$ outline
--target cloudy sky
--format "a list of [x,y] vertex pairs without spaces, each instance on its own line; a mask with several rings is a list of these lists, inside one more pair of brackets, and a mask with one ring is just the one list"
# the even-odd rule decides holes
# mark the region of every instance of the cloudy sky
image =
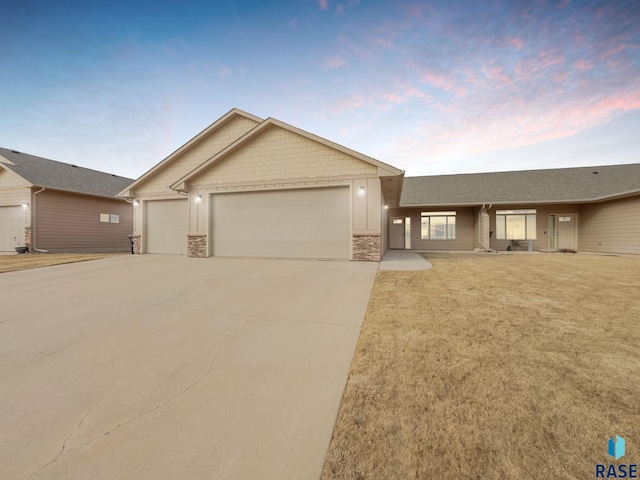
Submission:
[[405,170],[406,176],[640,162],[640,1],[516,0],[377,1],[373,0],[149,1],[15,1],[0,4],[0,146],[136,178],[235,106],[263,118],[274,117]]

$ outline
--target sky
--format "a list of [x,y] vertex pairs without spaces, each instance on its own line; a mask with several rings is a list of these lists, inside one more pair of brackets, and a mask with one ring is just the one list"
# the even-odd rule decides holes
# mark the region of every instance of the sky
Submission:
[[234,107],[264,118],[273,117],[399,168],[411,176],[634,163],[640,162],[640,1],[517,0],[377,1],[372,0],[152,1],[0,1],[0,146],[135,179]]

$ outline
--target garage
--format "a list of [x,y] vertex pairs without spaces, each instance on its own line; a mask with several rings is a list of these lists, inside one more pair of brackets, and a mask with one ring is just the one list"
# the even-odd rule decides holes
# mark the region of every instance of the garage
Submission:
[[[15,252],[15,247],[24,245],[25,211],[22,206],[0,206],[0,252]],[[15,239],[18,239],[19,245]]]
[[348,187],[333,187],[216,194],[211,197],[212,223],[212,255],[217,256],[232,256],[331,259],[350,259],[350,199]]
[[172,253],[187,254],[188,208],[188,203],[186,199],[173,199],[171,200],[162,200],[146,201],[145,213],[146,233],[146,253]]

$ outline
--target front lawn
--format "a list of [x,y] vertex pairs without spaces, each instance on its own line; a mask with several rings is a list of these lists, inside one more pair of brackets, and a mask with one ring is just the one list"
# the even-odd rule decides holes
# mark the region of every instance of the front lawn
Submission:
[[596,463],[610,464],[614,460],[607,456],[607,440],[617,434],[626,439],[626,455],[617,462],[640,463],[640,258],[559,254],[505,255],[477,254],[427,254],[434,269],[418,272],[379,271],[346,386],[321,479],[575,479],[594,478]]

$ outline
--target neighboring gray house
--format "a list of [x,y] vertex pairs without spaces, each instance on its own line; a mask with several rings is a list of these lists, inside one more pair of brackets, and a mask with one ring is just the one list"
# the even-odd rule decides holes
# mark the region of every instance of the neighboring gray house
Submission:
[[119,193],[135,203],[134,237],[136,253],[180,253],[195,257],[222,256],[320,258],[378,261],[388,248],[425,250],[526,249],[530,240],[535,250],[573,249],[593,252],[640,253],[640,164],[545,170],[404,178],[404,171],[274,119],[263,119],[234,108]]
[[24,245],[36,250],[44,250],[52,253],[73,252],[127,252],[130,248],[129,235],[133,230],[133,206],[123,199],[116,197],[117,193],[131,183],[131,179],[47,159],[0,147],[0,252],[15,252],[15,247]]
[[390,248],[408,248],[424,250],[470,250],[475,248],[505,250],[510,246],[517,249],[526,249],[531,239],[534,250],[551,250],[566,249],[594,252],[640,254],[640,164],[488,173],[414,177],[404,178],[400,208],[390,209]]

